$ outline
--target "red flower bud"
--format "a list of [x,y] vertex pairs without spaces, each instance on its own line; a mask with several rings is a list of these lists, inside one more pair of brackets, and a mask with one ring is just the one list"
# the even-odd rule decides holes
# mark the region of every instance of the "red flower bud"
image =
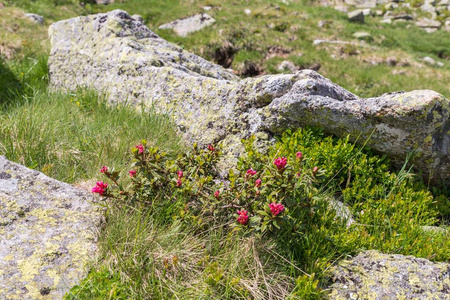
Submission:
[[262,180],[261,179],[257,179],[255,182],[255,186],[258,188],[261,187],[262,183]]
[[312,171],[314,176],[315,176],[319,169],[317,166],[315,166]]

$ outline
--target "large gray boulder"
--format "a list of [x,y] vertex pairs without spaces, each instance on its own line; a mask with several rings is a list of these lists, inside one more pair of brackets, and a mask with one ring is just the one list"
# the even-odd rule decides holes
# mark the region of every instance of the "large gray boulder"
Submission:
[[61,299],[68,290],[86,275],[86,262],[97,255],[96,238],[96,230],[100,222],[102,213],[98,206],[93,204],[94,198],[90,195],[69,185],[52,179],[38,172],[8,161],[4,156],[0,156],[0,299]]
[[433,263],[428,260],[411,256],[405,256],[397,254],[384,254],[374,250],[361,253],[352,259],[340,261],[337,266],[332,268],[330,274],[331,284],[329,298],[337,300],[353,299],[450,299],[450,264],[446,263]]
[[80,86],[87,86],[107,94],[111,102],[126,102],[151,108],[157,111],[170,114],[186,140],[204,145],[223,141],[226,156],[222,167],[232,166],[242,151],[240,140],[253,134],[261,144],[270,140],[272,135],[289,128],[307,125],[322,126],[328,132],[341,136],[352,134],[353,139],[370,146],[375,150],[389,155],[395,162],[402,164],[409,152],[416,151],[415,166],[435,182],[450,179],[450,140],[449,101],[441,95],[432,91],[417,91],[389,94],[376,98],[362,99],[313,71],[303,70],[293,74],[263,76],[241,80],[229,71],[224,69],[163,40],[141,23],[134,20],[124,11],[116,10],[108,13],[76,18],[55,23],[49,29],[52,47],[49,59],[50,83],[54,88],[73,90]]

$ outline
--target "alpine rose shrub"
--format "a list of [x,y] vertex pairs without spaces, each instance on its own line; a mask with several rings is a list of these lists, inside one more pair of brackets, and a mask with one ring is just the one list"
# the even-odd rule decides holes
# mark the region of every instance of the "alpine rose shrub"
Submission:
[[[237,172],[230,170],[227,182],[219,179],[216,166],[221,154],[220,145],[209,145],[204,149],[200,149],[195,143],[192,150],[173,159],[156,147],[150,145],[144,140],[132,149],[134,160],[129,172],[130,183],[126,187],[120,182],[119,172],[103,166],[101,173],[112,181],[113,185],[106,191],[107,185],[100,181],[92,191],[106,196],[119,205],[135,205],[142,209],[160,211],[170,220],[181,219],[187,222],[193,222],[195,226],[207,226],[212,222],[199,223],[200,220],[228,223],[237,210],[238,215],[233,226],[244,226],[259,235],[280,230],[291,232],[299,229],[297,223],[314,210],[314,196],[317,192],[315,185],[317,178],[320,174],[317,170],[301,166],[308,159],[298,151],[290,160],[290,165],[286,156],[279,157],[270,164],[271,159],[255,151],[251,147],[252,140],[245,141],[248,154],[240,159]],[[257,175],[256,181],[249,179]],[[163,210],[167,208],[170,214]]]

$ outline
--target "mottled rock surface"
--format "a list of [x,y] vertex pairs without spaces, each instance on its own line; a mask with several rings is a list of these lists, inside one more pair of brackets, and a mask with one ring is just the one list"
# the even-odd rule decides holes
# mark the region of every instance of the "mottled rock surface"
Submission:
[[21,300],[36,299],[61,299],[69,289],[86,275],[85,264],[88,260],[95,257],[97,249],[95,241],[96,237],[96,229],[100,222],[102,213],[98,206],[93,204],[92,196],[67,184],[56,181],[40,173],[11,162],[0,156],[0,299],[17,299]]
[[45,24],[44,23],[44,17],[37,14],[31,13],[26,13],[25,16],[32,21],[41,25]]
[[152,107],[157,111],[171,114],[180,131],[188,141],[205,145],[222,141],[226,155],[223,166],[231,166],[242,151],[240,140],[254,134],[258,143],[266,143],[274,133],[280,133],[286,129],[307,125],[324,127],[326,132],[342,136],[349,134],[360,142],[365,142],[375,150],[389,155],[397,164],[402,164],[409,152],[416,151],[415,166],[435,181],[450,180],[450,140],[449,101],[434,91],[417,91],[387,94],[377,98],[361,99],[312,70],[303,70],[293,74],[271,75],[241,80],[229,71],[224,69],[163,40],[141,23],[133,19],[124,11],[116,10],[105,14],[92,15],[58,22],[52,25],[49,30],[52,46],[49,62],[50,82],[53,87],[74,90],[80,86],[89,86],[107,94],[111,102],[125,102]]
[[339,262],[337,266],[333,267],[330,272],[332,284],[330,287],[331,291],[329,298],[338,300],[359,299],[450,299],[450,264],[446,263],[433,263],[428,260],[411,256],[405,256],[397,254],[384,254],[374,250],[361,253],[352,259]]

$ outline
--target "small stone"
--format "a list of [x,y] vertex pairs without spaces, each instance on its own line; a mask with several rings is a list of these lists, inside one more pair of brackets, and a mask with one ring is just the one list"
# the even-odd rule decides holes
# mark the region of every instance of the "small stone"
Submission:
[[352,36],[360,40],[372,41],[373,39],[372,35],[370,33],[366,32],[357,32],[352,35]]
[[209,11],[213,8],[210,6],[204,6],[203,9],[205,11]]
[[382,16],[383,15],[383,11],[381,10],[376,10],[375,13],[377,16]]
[[37,14],[31,13],[26,13],[25,16],[32,21],[41,25],[45,24],[44,23],[44,17]]
[[420,8],[423,12],[434,13],[436,12],[436,8],[433,5],[429,4],[425,4],[421,6],[420,7]]
[[283,71],[291,71],[289,72],[294,73],[300,69],[291,62],[286,60],[280,63],[278,67],[278,70]]
[[96,4],[103,5],[107,5],[115,2],[113,1],[115,0],[96,0]]
[[318,26],[319,28],[323,28],[327,26],[328,22],[326,21],[321,20],[321,21],[318,22]]
[[202,29],[215,23],[215,19],[205,13],[201,13],[203,14],[198,14],[193,16],[178,20],[159,26],[159,29],[173,29],[175,33],[182,37],[186,37],[190,33],[198,31]]
[[251,14],[251,10],[250,9],[246,9],[244,10],[245,14],[250,15]]
[[380,21],[380,23],[387,24],[391,24],[392,23],[392,19],[384,19]]
[[430,28],[440,28],[442,24],[438,21],[433,20],[426,18],[420,18],[415,24],[420,27],[425,28],[429,27]]
[[365,20],[363,11],[361,10],[356,10],[348,13],[348,18],[350,22],[353,22],[364,23]]
[[386,3],[385,8],[386,10],[390,11],[398,7],[398,4],[396,3],[391,2],[387,4]]
[[435,65],[435,60],[430,57],[427,56],[427,57],[422,58],[423,61],[431,65]]
[[368,8],[366,9],[361,10],[363,11],[364,16],[368,16],[372,15],[372,10]]
[[439,29],[437,28],[422,28],[428,33],[433,33],[437,31]]
[[444,30],[447,30],[445,31],[450,32],[450,20],[447,20],[444,25]]

